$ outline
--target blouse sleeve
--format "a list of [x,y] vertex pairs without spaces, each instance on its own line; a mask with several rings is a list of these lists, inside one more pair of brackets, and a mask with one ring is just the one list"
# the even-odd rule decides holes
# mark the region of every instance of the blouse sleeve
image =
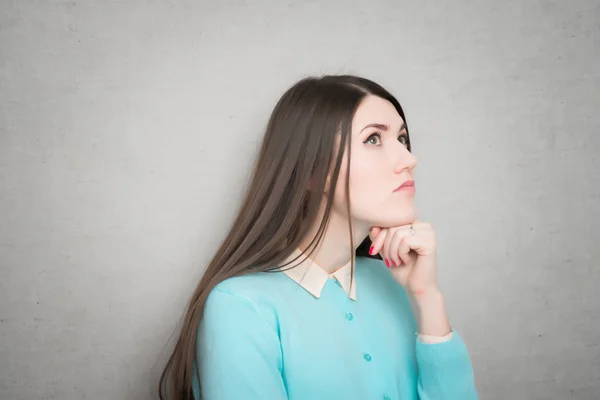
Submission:
[[450,333],[444,336],[427,335],[418,333],[418,338],[421,342],[426,343],[440,343],[445,342],[451,340],[453,334],[451,331]]
[[256,307],[247,299],[238,295],[216,289],[213,290],[206,301],[203,318],[198,327],[196,350],[196,355],[202,400],[235,400],[239,399],[250,400],[258,399],[287,400],[286,390],[281,373],[282,367],[282,354],[278,335],[260,314]]
[[475,386],[473,369],[466,346],[457,331],[453,330],[450,339],[440,343],[425,343],[417,338],[416,343],[416,356],[419,373],[417,388],[420,400],[443,400],[447,399],[478,400],[478,394]]

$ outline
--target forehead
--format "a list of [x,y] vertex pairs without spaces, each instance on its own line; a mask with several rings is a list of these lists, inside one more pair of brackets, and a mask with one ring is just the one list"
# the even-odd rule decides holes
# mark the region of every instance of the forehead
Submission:
[[352,132],[357,133],[365,126],[371,123],[377,123],[389,125],[393,131],[397,131],[404,121],[400,116],[391,102],[382,98],[368,94],[362,101],[354,115],[352,123]]

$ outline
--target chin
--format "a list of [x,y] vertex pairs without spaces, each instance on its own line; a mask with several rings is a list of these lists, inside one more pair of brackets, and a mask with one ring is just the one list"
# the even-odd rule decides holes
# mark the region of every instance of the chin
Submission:
[[416,220],[416,212],[407,212],[407,210],[403,210],[403,212],[399,212],[397,211],[381,217],[382,218],[376,218],[372,226],[379,226],[384,228],[408,225]]

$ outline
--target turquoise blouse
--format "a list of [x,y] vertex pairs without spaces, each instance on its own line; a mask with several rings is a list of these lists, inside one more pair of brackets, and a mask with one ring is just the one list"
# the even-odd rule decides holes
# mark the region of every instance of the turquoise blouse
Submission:
[[[350,288],[345,274],[329,275],[313,263],[286,271],[256,273],[223,281],[212,290],[205,305],[204,317],[198,326],[193,385],[195,398],[206,400],[236,399],[297,400],[345,399],[368,400],[474,400],[478,399],[471,362],[464,342],[456,330],[436,343],[427,343],[419,336],[414,315],[405,291],[392,277],[383,261],[371,258],[356,257],[354,285]],[[196,374],[201,377],[201,389]]]

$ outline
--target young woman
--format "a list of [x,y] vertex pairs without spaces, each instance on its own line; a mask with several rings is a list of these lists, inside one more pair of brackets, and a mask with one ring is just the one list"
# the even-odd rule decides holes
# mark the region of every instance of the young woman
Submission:
[[[394,399],[463,400],[478,399],[471,362],[464,342],[448,322],[443,296],[437,283],[436,238],[431,225],[417,219],[414,199],[415,187],[413,180],[417,158],[412,154],[405,115],[398,101],[380,85],[363,78],[345,75],[304,78],[286,91],[273,110],[245,197],[234,224],[209,264],[189,304],[182,331],[160,381],[161,399],[248,400]],[[414,316],[409,298],[413,298],[418,315]]]

